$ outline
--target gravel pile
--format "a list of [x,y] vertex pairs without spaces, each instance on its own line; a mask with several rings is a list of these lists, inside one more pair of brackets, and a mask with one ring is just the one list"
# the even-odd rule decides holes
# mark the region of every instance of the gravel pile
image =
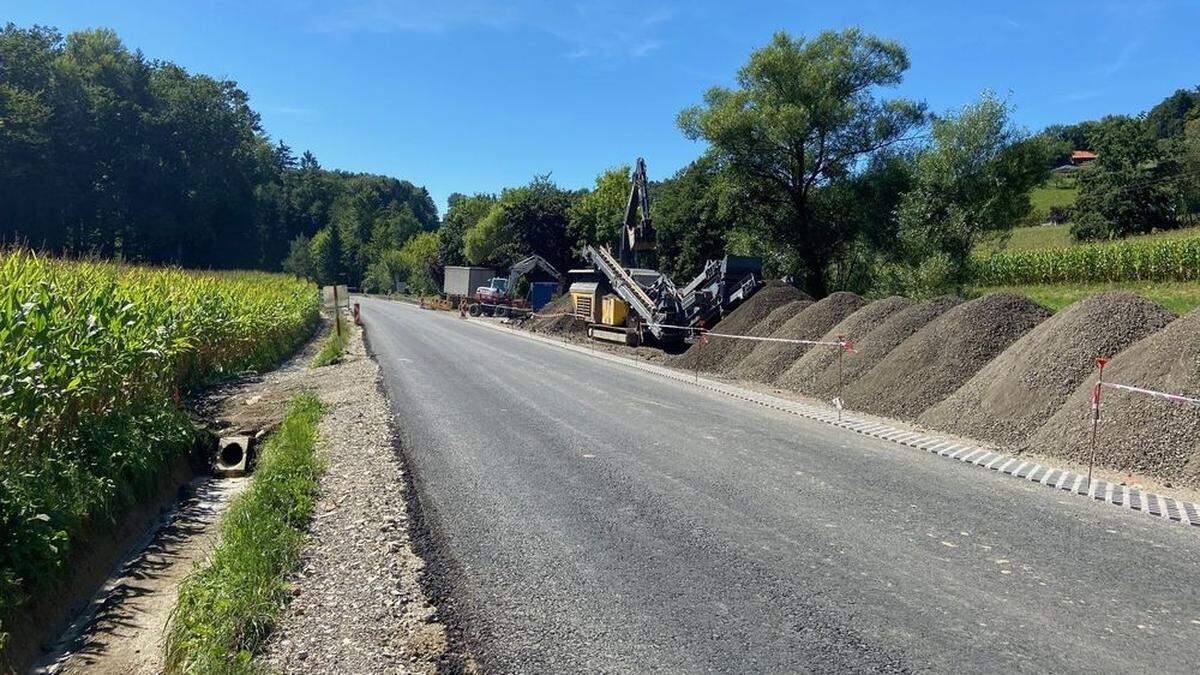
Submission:
[[[802,356],[776,381],[779,385],[802,392],[823,397],[836,394],[840,350],[831,348],[810,349]],[[893,296],[866,305],[830,329],[820,340],[827,341],[836,341],[839,335],[856,343],[860,342],[874,329],[880,326],[892,316],[914,305],[914,300]],[[824,376],[827,370],[831,373],[833,391],[824,391],[828,384]],[[855,357],[852,353],[844,355],[842,366],[845,375],[845,361]]]
[[[809,299],[807,295],[788,284],[781,281],[771,281],[714,326],[709,327],[718,332],[737,335],[748,335],[758,324],[775,310],[796,300]],[[693,345],[683,354],[671,361],[673,366],[689,369],[698,369],[708,372],[718,372],[730,347],[736,342],[747,342],[714,338],[719,348],[712,348],[712,343],[707,345],[698,343]]]
[[[1098,465],[1121,471],[1153,475],[1162,479],[1200,485],[1200,408],[1175,404],[1169,401],[1108,389],[1103,392],[1102,420],[1099,427],[1096,459]],[[1172,322],[1160,331],[1150,334],[1115,356],[1104,372],[1107,381],[1195,397],[1200,395],[1200,310],[1196,310]],[[1086,463],[1090,452],[1090,390],[1095,379],[1089,375],[1072,393],[1054,415],[1024,444],[1023,449]]]
[[[794,339],[817,340],[838,323],[862,307],[866,302],[854,293],[836,292],[804,309],[777,329],[770,337]],[[807,351],[810,345],[770,342],[761,342],[744,359],[729,371],[736,378],[761,382],[771,382],[785,371],[801,356]]]
[[[962,301],[955,296],[942,296],[912,305],[894,314],[855,343],[854,352],[848,353],[843,364],[843,378],[847,387],[865,375],[897,347],[934,319]],[[838,374],[836,369],[827,369],[821,376],[810,384],[810,389],[807,393],[825,398],[835,395],[838,389]],[[849,404],[851,397],[845,396]]]
[[853,408],[877,414],[911,420],[953,393],[984,366],[1020,337],[1049,316],[1050,312],[1025,298],[1009,293],[995,293],[955,306],[931,321],[893,350],[873,368],[846,388],[845,401]]
[[301,569],[291,580],[292,596],[267,644],[262,661],[274,671],[316,673],[434,672],[457,658],[447,651],[447,635],[418,581],[425,563],[415,554],[410,539],[405,470],[393,446],[392,411],[379,386],[379,366],[366,354],[359,332],[355,331],[343,362],[336,367],[316,369],[313,389],[328,407],[317,428],[329,469],[320,479],[321,493],[310,528],[311,538],[301,555]]
[[1176,316],[1156,303],[1133,294],[1113,292],[1099,294],[1073,304],[1031,330],[986,366],[954,394],[921,415],[917,421],[924,425],[1004,445],[1019,444],[1028,438],[1058,410],[1078,386],[1096,372],[1095,357],[1117,354],[1140,339],[1163,328]]
[[[812,300],[806,298],[795,300],[777,308],[759,322],[745,334],[755,337],[768,337],[807,307],[813,304]],[[723,355],[721,361],[711,371],[720,374],[727,374],[741,362],[760,343],[748,340],[714,339]]]
[[569,294],[565,293],[545,305],[537,314],[544,315],[560,315],[558,316],[533,316],[525,324],[526,328],[533,332],[562,335],[569,334],[586,335],[586,323],[571,315],[573,308]]

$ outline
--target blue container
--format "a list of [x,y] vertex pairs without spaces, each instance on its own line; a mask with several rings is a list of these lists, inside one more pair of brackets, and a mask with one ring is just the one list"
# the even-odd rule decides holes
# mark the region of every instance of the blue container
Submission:
[[529,302],[531,307],[534,311],[538,311],[549,302],[553,297],[558,288],[557,282],[534,282],[530,284],[529,297]]

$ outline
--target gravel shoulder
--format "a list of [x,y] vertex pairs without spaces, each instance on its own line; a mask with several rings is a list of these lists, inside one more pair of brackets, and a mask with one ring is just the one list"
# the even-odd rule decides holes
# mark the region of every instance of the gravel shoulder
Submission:
[[442,670],[470,670],[467,659],[453,652],[447,633],[420,583],[426,565],[414,551],[409,479],[394,443],[393,413],[380,387],[379,367],[366,351],[360,329],[354,329],[341,364],[315,370],[313,388],[327,408],[318,429],[328,469],[320,481],[321,493],[312,524],[310,543],[302,555],[300,569],[291,579],[293,598],[284,610],[261,661],[282,672],[329,673],[435,672]]

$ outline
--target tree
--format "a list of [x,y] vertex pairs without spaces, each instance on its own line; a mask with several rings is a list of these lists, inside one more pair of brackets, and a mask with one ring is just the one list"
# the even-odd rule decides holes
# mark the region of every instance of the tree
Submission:
[[282,265],[283,270],[299,277],[314,278],[314,271],[311,254],[311,244],[309,238],[300,233],[289,243],[289,253]]
[[[1028,192],[1048,177],[1047,159],[1052,149],[1042,136],[1030,138],[1010,124],[1008,103],[986,92],[979,101],[956,113],[933,120],[931,145],[919,155],[916,162],[913,188],[904,195],[898,210],[902,254],[907,258],[904,262],[913,266],[937,267],[945,285],[960,285],[968,281],[970,255],[975,245],[985,236],[1010,231],[1031,209]],[[924,282],[939,286],[938,280],[926,276]]]
[[725,254],[727,234],[738,224],[739,213],[737,197],[719,170],[717,161],[712,155],[704,155],[679,171],[669,179],[652,187],[653,200],[651,208],[658,241],[658,263],[661,270],[678,280],[687,279],[700,272],[707,260],[721,257]]
[[439,259],[443,265],[463,265],[467,260],[464,251],[464,233],[480,222],[488,213],[498,200],[494,195],[479,193],[469,197],[458,192],[449,197],[447,213],[438,231],[439,243]]
[[568,216],[568,237],[578,249],[586,245],[606,244],[612,246],[617,245],[631,187],[630,168],[627,164],[605,170],[597,176],[593,189],[578,199],[570,208]]
[[572,257],[570,240],[567,234],[568,213],[572,203],[571,194],[556,185],[546,176],[537,176],[526,186],[505,189],[497,202],[479,222],[464,233],[464,252],[468,260],[474,264],[488,264],[503,267],[533,253],[539,254],[558,269],[564,269]]
[[816,191],[854,175],[869,155],[904,141],[908,133],[925,121],[924,106],[904,99],[876,100],[875,89],[898,84],[910,64],[905,50],[898,44],[851,29],[840,32],[823,32],[811,41],[779,31],[769,45],[752,53],[749,62],[738,71],[736,90],[716,86],[706,93],[704,106],[684,109],[677,123],[690,138],[706,140],[745,198],[744,207],[755,209],[771,243],[789,249],[802,265],[806,288],[817,296],[827,291],[827,269],[831,261],[854,241],[859,231],[855,224],[828,222],[812,200]]
[[474,265],[483,265],[502,266],[514,260],[516,255],[514,243],[515,236],[500,204],[495,204],[478,223],[466,231],[463,237],[463,250],[467,261]]
[[407,272],[410,291],[419,293],[436,292],[440,289],[437,273],[441,266],[438,256],[438,249],[439,243],[437,235],[431,232],[423,232],[409,240],[399,252],[399,261]]
[[321,285],[332,285],[340,282],[342,277],[340,236],[337,227],[327,227],[318,232],[312,239],[310,243],[310,263],[314,280]]
[[1088,171],[1081,172],[1079,196],[1075,206],[1076,217],[1071,232],[1078,239],[1116,238],[1157,229],[1178,227],[1183,201],[1182,186],[1178,159],[1154,141],[1153,136],[1142,119],[1123,116],[1112,116],[1102,119],[1092,138],[1098,157]]
[[1186,89],[1179,89],[1152,108],[1146,115],[1145,122],[1149,133],[1156,139],[1167,139],[1181,136],[1184,132],[1184,127],[1194,111],[1200,109],[1200,86],[1190,90]]

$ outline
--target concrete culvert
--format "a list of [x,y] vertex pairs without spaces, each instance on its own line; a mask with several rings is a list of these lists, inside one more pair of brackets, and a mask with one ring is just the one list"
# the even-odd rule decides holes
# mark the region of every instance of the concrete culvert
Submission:
[[[781,386],[821,397],[837,395],[837,368],[840,351],[832,348],[811,349],[797,360],[776,382]],[[840,335],[857,344],[867,339],[867,335],[893,315],[913,305],[917,301],[897,296],[892,296],[866,305],[840,322],[821,337],[821,341],[836,341]],[[845,371],[845,362],[855,358],[856,354],[852,352],[844,355],[842,366]],[[821,377],[831,368],[832,387]]]
[[218,449],[213,469],[215,475],[231,477],[244,475],[247,471],[250,446],[251,440],[249,436],[240,435],[219,438]]
[[[1200,408],[1175,404],[1169,401],[1106,389],[1103,393],[1102,415],[1097,438],[1097,466],[1200,486]],[[1105,380],[1193,397],[1200,395],[1200,310],[1196,310],[1172,322],[1160,331],[1153,332],[1114,356],[1105,371]],[[1070,394],[1062,406],[1028,440],[1021,449],[1086,463],[1090,453],[1090,392],[1095,378],[1089,375]]]
[[[781,281],[771,281],[714,326],[708,327],[717,332],[739,335],[747,335],[764,319],[777,309],[798,300],[812,300],[807,295],[790,285]],[[674,366],[687,369],[698,369],[708,372],[718,372],[736,343],[746,342],[752,347],[754,343],[714,337],[708,344],[694,344],[688,350],[671,361]]]
[[950,395],[1011,344],[1052,314],[1048,310],[1023,297],[1008,293],[993,293],[953,307],[934,319],[894,349],[872,369],[846,388],[845,401],[850,408],[878,414],[911,420]]
[[1099,294],[1072,304],[1031,330],[993,360],[950,397],[923,413],[917,420],[921,424],[999,444],[1010,445],[1023,442],[1053,415],[1082,382],[1095,372],[1095,357],[1115,355],[1143,337],[1161,329],[1175,319],[1175,315],[1156,303],[1131,293],[1114,292]]
[[[811,340],[817,340],[838,323],[863,306],[866,302],[854,293],[836,292],[805,308],[768,337]],[[812,345],[772,342],[761,342],[729,373],[736,378],[761,382],[771,382],[784,373]]]

